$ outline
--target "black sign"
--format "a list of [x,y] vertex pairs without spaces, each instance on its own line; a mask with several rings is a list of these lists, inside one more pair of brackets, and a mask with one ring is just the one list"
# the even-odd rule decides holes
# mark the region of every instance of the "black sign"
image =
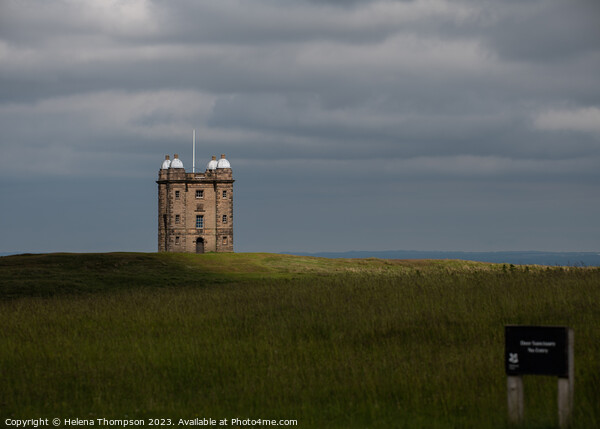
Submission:
[[562,377],[568,377],[568,327],[515,326],[505,326],[505,366],[507,375],[522,375],[526,374],[551,375]]

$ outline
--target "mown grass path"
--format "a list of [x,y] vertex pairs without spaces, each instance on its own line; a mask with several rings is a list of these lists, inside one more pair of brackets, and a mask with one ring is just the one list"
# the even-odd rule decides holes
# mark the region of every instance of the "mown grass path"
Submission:
[[[298,419],[299,427],[336,428],[447,427],[506,428],[506,392],[503,358],[504,324],[568,325],[575,329],[576,378],[574,428],[600,427],[600,268],[523,267],[454,261],[336,260],[268,254],[209,254],[205,255],[116,253],[27,255],[0,258],[0,417],[92,417],[243,418]],[[556,379],[549,377],[526,377],[526,427],[547,428],[556,425]]]

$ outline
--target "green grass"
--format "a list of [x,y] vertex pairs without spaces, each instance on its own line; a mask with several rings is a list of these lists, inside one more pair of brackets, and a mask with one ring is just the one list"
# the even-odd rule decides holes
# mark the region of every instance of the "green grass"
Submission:
[[[457,261],[337,260],[269,254],[208,254],[204,255],[115,253],[27,255],[0,258],[0,417],[29,418],[37,417],[188,418],[192,417],[297,419],[301,428],[391,428],[505,428],[506,424],[506,381],[503,360],[504,324],[566,325],[574,328],[576,369],[574,428],[600,427],[600,269],[499,265]],[[526,427],[549,428],[557,424],[555,377],[525,377]]]

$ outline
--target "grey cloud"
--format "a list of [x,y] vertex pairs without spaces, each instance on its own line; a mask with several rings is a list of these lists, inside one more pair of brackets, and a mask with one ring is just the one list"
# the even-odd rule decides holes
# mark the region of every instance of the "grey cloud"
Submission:
[[[106,2],[29,1],[0,4],[0,172],[4,180],[85,180],[98,191],[104,177],[119,178],[136,205],[120,200],[132,217],[148,217],[148,195],[163,154],[180,153],[187,168],[191,165],[191,128],[198,129],[200,165],[211,155],[227,152],[237,177],[239,250],[340,250],[351,247],[474,250],[526,246],[526,232],[534,229],[539,250],[585,250],[600,238],[590,219],[600,213],[600,205],[588,196],[597,192],[600,179],[594,168],[600,159],[600,134],[586,114],[600,107],[598,14],[592,1],[409,1],[240,1],[197,2],[187,1],[124,2],[122,11]],[[358,228],[370,214],[368,207],[383,207],[378,225],[392,232],[383,239],[378,228]],[[556,225],[566,246],[536,230],[536,219],[546,226]],[[154,234],[154,222],[132,227],[139,238]],[[93,210],[81,209],[81,214],[101,222]],[[345,221],[332,226],[322,220],[344,217]],[[2,188],[3,195],[21,198],[8,187]],[[497,234],[485,230],[488,223],[499,225]],[[569,226],[570,218],[580,221],[579,229]],[[580,238],[585,225],[591,231],[588,238]],[[252,225],[251,219],[278,219]],[[57,216],[51,228],[61,231]],[[110,220],[125,232],[117,217]],[[281,236],[297,246],[281,244]],[[577,238],[567,239],[570,227]]]
[[566,2],[558,0],[532,0],[528,1],[506,2],[500,9],[490,2],[484,3],[482,9],[483,13],[477,23],[484,38],[489,46],[502,57],[516,61],[543,62],[571,61],[578,56],[596,53],[600,50],[600,3],[594,0],[579,0]]

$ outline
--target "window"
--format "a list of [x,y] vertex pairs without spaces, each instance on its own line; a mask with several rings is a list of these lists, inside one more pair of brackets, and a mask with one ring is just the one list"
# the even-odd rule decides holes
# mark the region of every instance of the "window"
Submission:
[[203,197],[203,190],[196,190],[196,199],[202,199]]
[[223,224],[227,223],[227,215],[223,215],[222,218],[222,223],[225,223]]
[[203,228],[204,220],[204,219],[203,215],[196,215],[196,228]]
[[228,238],[227,236],[223,236],[222,239],[222,243],[223,245],[227,245],[228,243]]
[[204,207],[203,204],[197,204],[196,207],[196,211],[204,211]]
[[180,192],[181,191],[177,190],[175,192],[175,198],[176,200],[180,199]]
[[177,236],[175,238],[175,244],[180,244],[180,238],[181,237]]
[[175,223],[178,224],[180,223],[180,216],[181,215],[177,214],[175,216]]
[[223,199],[227,198],[227,192],[228,191],[224,190],[222,192],[222,197]]

